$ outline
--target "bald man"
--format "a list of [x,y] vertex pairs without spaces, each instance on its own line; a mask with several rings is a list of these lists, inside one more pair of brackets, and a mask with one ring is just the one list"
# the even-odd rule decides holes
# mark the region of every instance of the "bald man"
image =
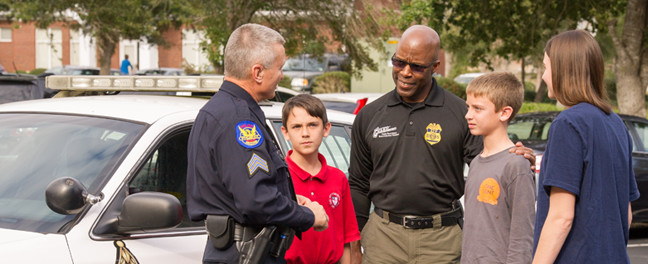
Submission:
[[[364,250],[363,263],[458,263],[461,255],[461,238],[462,209],[458,200],[464,192],[463,165],[471,161],[482,150],[482,138],[471,135],[464,117],[467,110],[465,101],[440,87],[433,76],[440,63],[438,57],[440,46],[440,36],[430,27],[415,25],[405,31],[392,58],[394,90],[363,108],[357,116],[353,128],[350,173],[349,183],[362,239],[361,244]],[[361,253],[357,242],[352,248],[356,257]],[[371,202],[375,205],[374,213],[369,214]]]

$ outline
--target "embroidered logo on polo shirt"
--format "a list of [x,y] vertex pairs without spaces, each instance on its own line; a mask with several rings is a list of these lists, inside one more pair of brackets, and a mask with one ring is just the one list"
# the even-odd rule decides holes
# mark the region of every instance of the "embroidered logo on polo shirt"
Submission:
[[426,132],[424,136],[426,142],[430,144],[430,145],[434,145],[440,142],[441,140],[441,133],[442,129],[441,125],[434,123],[430,123],[426,128]]
[[341,199],[340,195],[334,192],[329,195],[329,204],[333,210],[335,208],[338,206],[339,206]]
[[373,134],[373,138],[379,138],[394,137],[399,136],[399,134],[396,130],[398,129],[395,127],[386,126],[382,127],[379,127],[375,128]]
[[243,121],[236,124],[236,134],[237,142],[242,146],[246,148],[255,148],[259,146],[263,141],[263,136],[257,125],[253,122],[249,121]]
[[493,205],[497,205],[498,201],[497,200],[500,194],[500,187],[497,181],[493,178],[489,177],[482,182],[479,188],[479,194],[476,199],[480,202],[487,203]]

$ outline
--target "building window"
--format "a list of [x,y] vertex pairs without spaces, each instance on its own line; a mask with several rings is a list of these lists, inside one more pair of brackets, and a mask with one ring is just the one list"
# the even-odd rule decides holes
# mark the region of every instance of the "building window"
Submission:
[[0,42],[11,42],[12,40],[12,29],[7,27],[3,27],[1,28],[0,29]]

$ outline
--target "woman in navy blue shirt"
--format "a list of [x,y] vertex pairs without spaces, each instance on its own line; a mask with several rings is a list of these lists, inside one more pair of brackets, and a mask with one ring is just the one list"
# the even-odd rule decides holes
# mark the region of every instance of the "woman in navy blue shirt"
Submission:
[[549,40],[545,48],[543,80],[547,83],[549,97],[557,100],[567,108],[555,119],[550,128],[546,151],[542,161],[539,184],[534,241],[534,263],[630,263],[626,249],[631,218],[631,202],[639,197],[632,166],[632,141],[623,122],[611,109],[604,85],[604,64],[601,49],[590,33],[581,30],[563,32]]

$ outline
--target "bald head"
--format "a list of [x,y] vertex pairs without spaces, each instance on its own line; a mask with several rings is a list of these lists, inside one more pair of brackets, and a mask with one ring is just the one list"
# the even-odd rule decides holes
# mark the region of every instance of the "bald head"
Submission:
[[438,60],[438,54],[440,47],[440,38],[437,32],[433,29],[429,27],[422,25],[415,25],[408,28],[403,34],[400,41],[398,46],[405,45],[412,47],[418,46],[423,48],[427,50],[433,51],[434,55],[434,60]]
[[426,26],[416,25],[409,28],[404,32],[398,45],[395,53],[392,58],[392,74],[396,87],[397,92],[405,102],[414,103],[423,101],[426,97],[431,89],[434,77],[434,73],[440,64],[438,56],[440,45],[440,39],[438,34],[432,29]]

